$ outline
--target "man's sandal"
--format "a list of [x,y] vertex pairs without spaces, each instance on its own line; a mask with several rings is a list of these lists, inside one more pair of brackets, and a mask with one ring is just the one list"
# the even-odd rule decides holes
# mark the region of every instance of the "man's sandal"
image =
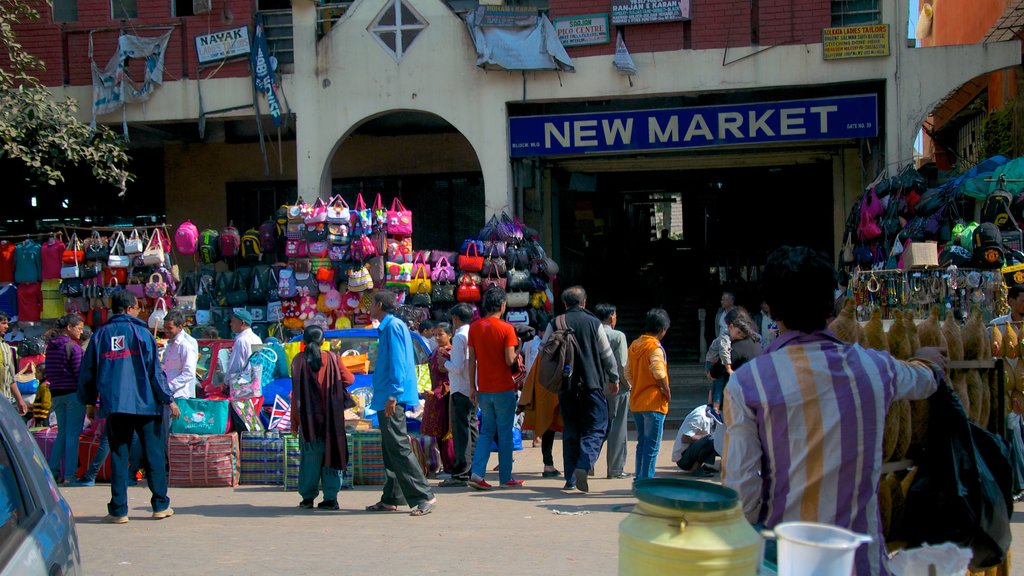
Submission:
[[393,512],[398,510],[398,507],[394,505],[388,505],[382,502],[378,502],[373,505],[365,507],[365,510],[371,512]]
[[433,502],[429,501],[423,502],[414,507],[410,513],[410,516],[424,516],[431,513],[436,506],[436,498]]

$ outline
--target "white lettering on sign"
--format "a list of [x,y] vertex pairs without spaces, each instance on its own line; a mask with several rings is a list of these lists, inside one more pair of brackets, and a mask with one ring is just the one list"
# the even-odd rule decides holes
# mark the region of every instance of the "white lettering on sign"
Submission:
[[678,116],[672,115],[669,120],[663,132],[656,117],[650,117],[648,122],[649,126],[649,132],[648,141],[654,143],[675,142],[679,142],[679,137]]
[[803,126],[804,122],[803,114],[806,112],[806,108],[785,108],[780,110],[780,135],[801,135],[806,134],[806,130]]
[[820,117],[820,130],[823,134],[828,132],[828,119],[827,117],[828,113],[838,111],[838,106],[832,105],[828,106],[810,107],[810,113],[818,113]]
[[602,123],[606,144],[614,144],[617,136],[625,146],[631,143],[632,135],[633,119],[629,117],[624,124],[621,119],[615,119],[610,123],[606,120],[602,120]]
[[691,120],[689,127],[684,137],[684,141],[687,142],[691,141],[693,137],[697,135],[704,136],[708,141],[712,141],[714,137],[706,122],[701,114],[695,114]]
[[582,120],[574,123],[575,127],[574,145],[579,147],[588,146],[586,147],[595,146],[599,144],[596,138],[597,132],[596,127],[598,123],[597,120]]
[[199,62],[204,63],[224,59],[229,57],[250,54],[249,30],[244,26],[239,28],[195,36],[195,44]]
[[751,110],[748,115],[750,127],[750,137],[756,137],[759,130],[764,132],[765,136],[774,136],[775,134],[773,130],[767,124],[768,120],[774,111],[770,110],[765,111],[762,116],[758,117],[756,111]]
[[745,137],[740,130],[743,124],[743,116],[738,112],[727,112],[718,114],[718,138],[722,140],[726,139],[726,131],[731,132],[734,137],[739,138]]
[[544,128],[545,148],[551,148],[551,140],[552,136],[556,139],[561,146],[566,148],[570,146],[570,122],[564,122],[562,132],[559,132],[556,126],[552,123],[545,123]]

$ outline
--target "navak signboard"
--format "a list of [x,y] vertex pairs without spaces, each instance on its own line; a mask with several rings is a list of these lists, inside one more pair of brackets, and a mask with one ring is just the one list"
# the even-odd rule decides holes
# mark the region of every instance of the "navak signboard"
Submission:
[[877,94],[799,100],[633,111],[514,117],[509,119],[510,154],[512,158],[695,148],[734,145],[878,137],[879,133]]
[[250,43],[248,29],[245,25],[243,27],[196,36],[195,41],[199,64],[203,64],[221,60],[235,56],[246,55],[250,53]]

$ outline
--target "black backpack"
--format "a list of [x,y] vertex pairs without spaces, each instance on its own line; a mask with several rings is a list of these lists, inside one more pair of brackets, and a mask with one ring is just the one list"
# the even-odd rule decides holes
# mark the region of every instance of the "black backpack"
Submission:
[[1009,192],[1004,189],[1000,188],[991,192],[984,202],[981,215],[981,222],[993,223],[1001,230],[1014,230],[1018,229],[1017,223],[1012,213],[1011,208],[1014,203],[1014,196]]
[[249,284],[248,293],[249,304],[258,305],[266,304],[268,300],[269,284],[269,266],[257,266],[254,270]]
[[538,366],[538,381],[540,385],[550,392],[555,393],[566,391],[570,386],[574,368],[574,362],[578,347],[573,330],[567,325],[565,315],[560,315],[554,319],[553,330],[548,339],[541,345],[536,362]]
[[984,222],[976,227],[973,233],[973,239],[972,243],[973,249],[974,266],[983,269],[990,269],[1002,267],[1005,256],[1000,229],[997,225],[991,222]]
[[228,271],[217,274],[214,289],[214,302],[215,306],[228,306],[228,295],[232,289],[235,281],[233,272]]

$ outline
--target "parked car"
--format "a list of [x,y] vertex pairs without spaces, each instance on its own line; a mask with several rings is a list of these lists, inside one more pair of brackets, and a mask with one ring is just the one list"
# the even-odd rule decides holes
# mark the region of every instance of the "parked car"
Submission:
[[19,576],[28,574],[71,575],[81,574],[81,561],[74,518],[70,507],[56,486],[42,451],[11,404],[0,400],[0,576]]

